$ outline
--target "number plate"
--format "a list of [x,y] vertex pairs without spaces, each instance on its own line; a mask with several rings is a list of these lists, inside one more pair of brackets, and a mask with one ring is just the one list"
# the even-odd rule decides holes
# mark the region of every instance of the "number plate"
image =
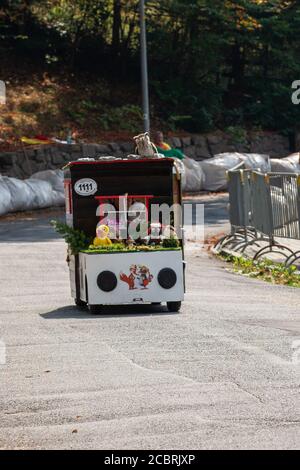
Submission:
[[95,194],[97,191],[97,184],[95,180],[88,178],[84,178],[77,181],[74,186],[74,189],[77,194],[83,196],[89,196]]

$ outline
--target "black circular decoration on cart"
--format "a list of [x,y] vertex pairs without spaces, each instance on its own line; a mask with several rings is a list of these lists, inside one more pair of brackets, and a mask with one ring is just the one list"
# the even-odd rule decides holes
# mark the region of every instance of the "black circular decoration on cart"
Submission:
[[100,289],[105,292],[110,292],[116,288],[117,284],[117,278],[113,272],[109,271],[103,271],[98,275],[97,280],[97,284]]
[[175,285],[177,281],[177,277],[176,273],[173,269],[169,268],[165,268],[161,270],[160,271],[158,275],[158,281],[161,287],[165,289],[170,289]]

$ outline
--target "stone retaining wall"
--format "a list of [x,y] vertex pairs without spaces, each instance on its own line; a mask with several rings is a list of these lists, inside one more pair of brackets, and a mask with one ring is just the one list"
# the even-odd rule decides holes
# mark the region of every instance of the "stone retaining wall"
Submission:
[[[47,145],[27,147],[22,150],[15,152],[0,153],[0,174],[9,176],[13,176],[21,179],[25,178],[38,171],[49,169],[53,169],[60,168],[69,161],[84,157],[93,157],[105,155],[119,156],[123,156],[134,152],[134,147],[132,142],[114,142],[113,143],[103,144]],[[217,132],[205,135],[196,135],[181,137],[171,137],[166,139],[172,147],[180,148],[186,155],[196,160],[201,160],[210,158],[216,154],[224,152],[246,152],[267,154],[274,158],[279,158],[287,156],[292,150],[288,138],[275,133],[265,133],[261,132],[244,134],[243,138],[238,138],[229,135],[223,132]]]

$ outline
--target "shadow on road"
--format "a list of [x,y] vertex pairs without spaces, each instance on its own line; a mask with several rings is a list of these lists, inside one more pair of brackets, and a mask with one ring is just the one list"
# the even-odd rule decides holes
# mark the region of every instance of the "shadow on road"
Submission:
[[40,316],[45,319],[68,319],[73,318],[84,319],[111,318],[116,317],[157,316],[166,316],[170,315],[173,316],[179,314],[178,312],[169,312],[166,306],[160,305],[157,306],[149,305],[140,306],[142,305],[105,306],[99,315],[90,314],[87,308],[80,308],[69,305],[71,306],[66,306],[53,310],[49,312],[41,313]]

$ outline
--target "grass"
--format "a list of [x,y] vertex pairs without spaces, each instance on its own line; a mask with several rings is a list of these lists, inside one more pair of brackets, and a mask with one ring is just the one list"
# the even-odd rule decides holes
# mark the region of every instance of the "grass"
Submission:
[[229,255],[218,255],[218,257],[232,265],[233,272],[253,278],[262,280],[273,284],[282,285],[299,288],[300,286],[300,276],[297,272],[297,267],[292,265],[293,266],[287,267],[281,263],[277,263],[267,259],[257,261],[241,257],[237,257]]

